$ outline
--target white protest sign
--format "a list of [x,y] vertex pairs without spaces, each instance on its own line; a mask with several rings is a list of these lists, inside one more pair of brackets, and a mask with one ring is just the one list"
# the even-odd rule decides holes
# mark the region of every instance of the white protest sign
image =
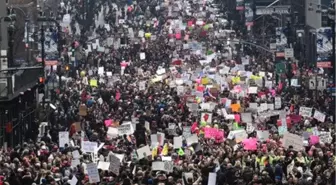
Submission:
[[269,137],[269,131],[267,130],[268,131],[264,130],[266,131],[262,130],[257,130],[257,137],[261,142],[262,140],[262,142],[267,140]]
[[164,162],[160,161],[156,161],[152,162],[152,171],[164,171]]
[[198,136],[196,134],[192,134],[191,136],[186,139],[187,143],[188,147],[189,146],[195,143],[198,143]]
[[332,140],[330,133],[331,132],[320,132],[318,135],[321,143],[330,143]]
[[118,136],[118,128],[110,127],[109,126],[107,133],[107,137],[108,135],[111,139],[119,137]]
[[98,171],[98,169],[95,163],[88,163],[90,164],[86,164],[86,168],[89,178],[89,182],[92,183],[96,183],[100,182],[100,177]]
[[152,154],[148,145],[145,146],[141,148],[137,149],[138,159],[141,159],[152,155]]
[[126,122],[128,123],[124,123],[118,127],[118,135],[121,136],[126,135],[130,135],[134,133],[134,129],[132,123],[130,122]]
[[146,58],[146,56],[144,52],[141,52],[140,55],[140,60],[145,60]]
[[166,73],[166,70],[163,68],[161,67],[160,66],[156,72],[157,75],[162,75]]
[[104,67],[99,67],[98,70],[98,75],[104,75],[105,69],[104,71]]
[[174,166],[173,161],[164,161],[164,171],[169,172],[167,173],[173,172],[173,168]]
[[181,136],[177,137],[174,137],[174,141],[173,139],[174,145],[174,149],[177,149],[182,147],[182,142],[183,140]]
[[304,117],[311,117],[312,113],[313,108],[312,110],[312,108],[304,107],[300,107],[299,111],[299,115],[303,116]]
[[212,123],[212,113],[201,113],[201,122],[210,123]]
[[63,147],[66,145],[64,144],[68,144],[68,146],[70,142],[69,141],[69,132],[59,132],[59,147]]
[[104,171],[108,171],[110,166],[110,163],[109,162],[99,161],[97,168],[103,170]]
[[139,90],[143,91],[146,90],[146,81],[143,81],[139,82]]
[[97,142],[83,141],[82,142],[82,151],[85,153],[94,153],[96,151],[97,147],[98,143],[97,145]]
[[74,175],[71,180],[70,183],[70,185],[76,185],[78,181],[78,180],[75,175]]
[[151,134],[150,138],[151,142],[151,147],[153,148],[158,146],[159,145],[158,136],[157,134]]
[[317,120],[321,122],[324,122],[325,120],[326,115],[316,110],[315,109],[314,116],[313,117]]
[[182,134],[185,139],[191,136],[191,127],[190,126],[187,126],[183,127],[183,134]]
[[155,171],[163,171],[168,172],[168,173],[173,171],[173,168],[174,166],[172,161],[155,161],[153,162],[152,163],[152,170]]
[[206,185],[216,185],[217,173],[209,173],[208,182],[208,184]]
[[255,129],[253,125],[251,124],[253,123],[246,123],[246,131],[248,134],[252,133]]
[[120,159],[111,152],[110,152],[108,156],[109,164],[110,164],[109,169],[110,171],[116,175],[119,175],[120,163],[121,165]]
[[242,122],[248,123],[252,123],[252,113],[241,113],[241,118]]
[[248,89],[248,93],[251,94],[257,94],[258,87],[249,87]]
[[295,151],[299,151],[303,149],[303,138],[301,136],[289,133],[290,132],[285,132],[284,135],[283,139],[284,147],[288,148],[289,146],[293,146],[293,148]]

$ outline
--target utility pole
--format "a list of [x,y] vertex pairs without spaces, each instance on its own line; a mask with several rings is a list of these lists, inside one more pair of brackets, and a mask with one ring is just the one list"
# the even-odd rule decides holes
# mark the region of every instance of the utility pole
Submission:
[[[45,75],[46,77],[45,72],[45,49],[44,47],[45,39],[44,26],[42,22],[41,29],[41,57],[42,61],[43,73],[44,82],[43,80],[44,87],[46,85],[45,82]],[[45,91],[44,96],[42,100],[43,108],[45,108],[45,99],[48,92],[46,92]]]

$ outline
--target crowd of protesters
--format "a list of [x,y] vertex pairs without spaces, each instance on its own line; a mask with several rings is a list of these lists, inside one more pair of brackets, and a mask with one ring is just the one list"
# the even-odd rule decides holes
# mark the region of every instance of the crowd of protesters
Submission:
[[[53,110],[47,127],[40,126],[38,141],[27,141],[23,145],[2,151],[0,166],[0,183],[14,185],[50,184],[79,185],[95,184],[108,185],[164,185],[268,185],[273,184],[324,185],[335,184],[335,127],[333,123],[334,107],[330,94],[322,89],[311,92],[303,80],[300,87],[292,86],[285,74],[277,74],[272,59],[262,55],[258,49],[251,47],[248,54],[240,49],[241,45],[231,43],[236,39],[242,38],[245,25],[238,25],[219,10],[226,4],[206,1],[140,1],[114,2],[101,0],[88,4],[93,13],[84,14],[82,1],[62,1],[58,10],[62,16],[70,15],[71,19],[62,25],[68,44],[64,46],[62,67],[69,66],[69,70],[63,70],[61,87],[56,92]],[[293,67],[290,72],[296,76],[314,76],[314,70],[299,70]]]

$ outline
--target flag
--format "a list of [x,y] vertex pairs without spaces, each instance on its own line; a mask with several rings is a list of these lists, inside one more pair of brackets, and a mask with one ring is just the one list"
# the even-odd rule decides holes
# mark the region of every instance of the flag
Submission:
[[166,143],[163,148],[161,152],[161,155],[165,156],[168,155],[168,143]]
[[186,155],[185,154],[182,148],[179,148],[178,153],[179,157],[180,156]]

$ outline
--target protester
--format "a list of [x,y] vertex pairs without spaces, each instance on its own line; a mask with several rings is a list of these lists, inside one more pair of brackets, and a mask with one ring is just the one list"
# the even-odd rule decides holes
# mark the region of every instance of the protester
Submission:
[[[64,18],[70,15],[71,19],[62,22],[64,36],[67,40],[62,55],[64,61],[63,68],[70,65],[69,70],[61,69],[52,72],[62,76],[62,83],[52,104],[56,107],[50,116],[48,126],[40,126],[38,141],[28,141],[12,149],[3,149],[0,168],[2,175],[0,179],[3,184],[20,185],[29,184],[61,184],[80,185],[89,184],[188,185],[207,185],[226,184],[230,185],[289,184],[316,184],[320,185],[335,184],[335,128],[333,122],[334,111],[330,95],[322,90],[314,97],[305,89],[309,88],[303,82],[300,88],[291,86],[284,78],[276,80],[276,71],[272,67],[270,56],[262,55],[258,49],[252,47],[250,56],[240,52],[239,46],[228,42],[243,38],[242,31],[237,31],[245,25],[234,24],[224,16],[220,17],[215,2],[179,1],[129,1],[125,2],[93,1],[90,15],[84,15],[82,4],[75,1],[62,1],[59,8],[60,13]],[[265,68],[261,63],[270,65]],[[230,30],[231,26],[237,30]]]

